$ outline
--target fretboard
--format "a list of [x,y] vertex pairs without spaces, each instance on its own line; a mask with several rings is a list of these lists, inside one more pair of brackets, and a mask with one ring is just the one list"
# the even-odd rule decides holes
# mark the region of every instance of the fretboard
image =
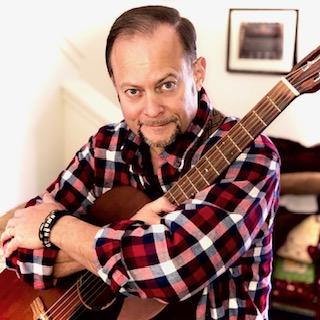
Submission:
[[222,174],[226,168],[230,166],[243,151],[300,93],[283,77],[257,104],[253,109],[231,128],[229,132],[225,135],[201,157],[197,164],[193,166],[190,170],[177,181],[165,195],[171,203],[179,205],[188,199],[193,198],[195,194],[203,190],[214,182],[216,178]]

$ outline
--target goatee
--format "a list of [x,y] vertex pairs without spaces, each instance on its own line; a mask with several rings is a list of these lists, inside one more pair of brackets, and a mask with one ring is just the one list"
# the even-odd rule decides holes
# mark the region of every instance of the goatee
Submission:
[[177,119],[176,118],[172,118],[172,119],[164,121],[154,121],[151,123],[147,123],[148,126],[149,125],[160,125],[170,123],[170,122],[175,123],[175,130],[169,138],[162,140],[157,141],[153,141],[149,139],[143,133],[141,129],[142,125],[147,125],[144,123],[139,122],[138,132],[139,136],[143,139],[145,143],[151,147],[158,148],[164,148],[171,144],[175,141],[177,136],[182,133],[182,131]]

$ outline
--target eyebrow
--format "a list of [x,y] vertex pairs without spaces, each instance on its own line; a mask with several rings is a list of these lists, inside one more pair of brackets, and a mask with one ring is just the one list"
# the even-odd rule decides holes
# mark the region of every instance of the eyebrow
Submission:
[[[177,75],[174,73],[170,72],[168,73],[156,82],[156,85],[158,85],[167,79],[167,78],[172,77],[177,78]],[[120,88],[124,89],[123,88],[127,87],[140,88],[140,86],[129,82],[125,82],[121,84],[120,87]]]

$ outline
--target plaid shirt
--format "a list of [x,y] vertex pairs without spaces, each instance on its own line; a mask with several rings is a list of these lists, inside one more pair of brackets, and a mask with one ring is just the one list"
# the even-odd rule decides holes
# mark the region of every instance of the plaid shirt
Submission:
[[[274,214],[277,208],[279,187],[279,156],[272,142],[265,135],[260,135],[237,158],[213,184],[163,217],[159,225],[149,225],[140,221],[124,220],[114,222],[101,228],[96,235],[94,243],[97,257],[97,270],[99,275],[116,292],[154,298],[166,303],[184,300],[200,292],[201,296],[197,306],[196,319],[267,319],[272,257],[272,230]],[[102,127],[75,156],[68,167],[48,189],[57,201],[80,216],[84,215],[95,199],[115,186],[130,185],[145,192],[151,197],[157,197],[169,190],[185,170],[184,166],[193,166],[205,151],[229,131],[238,120],[227,116],[220,127],[194,152],[190,162],[186,161],[186,151],[190,150],[201,136],[210,111],[210,106],[204,90],[202,89],[197,113],[188,130],[162,153],[160,167],[156,177],[152,173],[148,149],[141,139],[130,131],[124,121]],[[16,269],[22,278],[32,283],[37,288],[51,287],[54,283],[52,273],[57,251],[50,249],[31,250],[20,249],[7,260],[7,267]],[[28,206],[42,200],[39,197],[29,201]]]

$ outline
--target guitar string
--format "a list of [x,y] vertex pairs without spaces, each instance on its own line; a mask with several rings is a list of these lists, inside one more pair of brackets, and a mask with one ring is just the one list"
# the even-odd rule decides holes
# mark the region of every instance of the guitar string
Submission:
[[[81,293],[82,298],[88,306],[89,305],[93,305],[95,301],[97,301],[99,297],[104,291],[106,284],[104,283],[98,283],[98,280],[102,280],[94,276],[96,278],[90,282],[95,284],[92,286],[90,286],[90,290],[85,293]],[[73,319],[77,319],[83,315],[83,314],[87,309],[84,305],[82,309],[76,308],[82,305],[82,300],[78,297],[78,292],[76,292],[76,296],[77,295],[75,298],[77,300],[73,305],[69,303],[69,310],[67,311],[71,312],[67,315],[72,315]],[[61,319],[59,316],[57,319]]]
[[[172,193],[175,192],[175,188],[169,190],[168,192],[169,198],[171,193],[173,200],[180,200],[177,198],[184,198],[178,203],[182,203],[182,201],[186,199],[184,196],[187,193],[191,194],[194,189],[194,184],[189,184],[190,180],[194,181],[191,176],[191,179],[187,178],[188,181],[184,181],[183,180],[184,177],[182,177],[182,182],[177,186],[176,191],[179,195]],[[269,97],[273,99],[278,106],[282,108],[281,104],[286,100],[278,101],[279,97],[287,99],[287,95],[283,97],[283,93],[287,94],[289,90],[283,91],[283,86],[284,84],[280,81],[275,87],[275,88],[271,90]],[[262,115],[263,120],[266,116],[265,113],[263,116],[259,111],[259,109],[266,107],[265,106],[264,102],[259,105],[258,105],[252,110],[258,111],[259,115]],[[235,124],[235,127],[232,133],[238,135],[236,134],[242,133],[243,129],[238,126],[237,128]],[[196,177],[200,177],[197,171],[201,171],[201,169],[199,170],[195,170],[191,171],[191,175],[196,175]],[[293,74],[291,82],[293,80],[294,80],[295,76],[298,76],[301,70],[299,69]],[[276,97],[271,96],[271,92],[273,94],[275,94],[278,89],[278,92],[280,89],[280,96]],[[190,187],[187,191],[183,186],[184,182]],[[220,152],[215,149],[212,151],[218,153],[218,160],[220,155],[221,156]],[[247,116],[247,119],[244,117],[242,121],[243,124],[243,120],[247,120],[250,122],[251,118]],[[217,158],[217,154],[211,153],[210,157],[213,156],[211,157]],[[287,106],[287,102],[291,102],[289,101],[293,99],[290,97],[288,101],[286,102],[285,106]],[[231,151],[233,151],[235,147],[231,145]],[[185,190],[184,194],[181,193],[180,190]],[[225,164],[225,160],[223,163],[218,163],[218,165],[223,164],[221,165]],[[278,112],[274,115],[278,115],[282,112]],[[276,86],[281,87],[275,90]],[[205,162],[202,166],[207,165]],[[254,120],[253,124],[257,124]],[[201,164],[200,165],[196,167],[200,168]],[[199,181],[203,180],[202,177]],[[267,113],[267,117],[269,115],[271,115]],[[295,85],[299,84],[301,83],[297,83]],[[252,116],[252,113],[249,115]],[[219,141],[216,143],[219,144]],[[255,118],[253,119],[256,119],[256,115]],[[189,173],[188,176],[190,177]],[[263,111],[265,111],[264,108]],[[230,133],[229,136],[230,138]],[[250,141],[252,140],[251,138]],[[252,122],[251,125],[252,126]]]
[[[210,185],[209,181],[211,181],[210,176],[201,175],[201,172],[206,173],[210,175],[214,174],[219,175],[222,167],[226,164],[226,160],[223,156],[222,150],[227,151],[229,147],[231,149],[228,151],[234,150],[235,145],[239,148],[238,151],[242,149],[239,142],[232,144],[232,141],[238,141],[231,138],[227,147],[222,145],[227,138],[226,136],[221,144],[217,143],[211,153],[209,151],[200,159],[198,164],[187,173],[187,175],[182,177],[180,181],[169,190],[169,195],[173,198],[175,202],[181,203],[182,202],[181,198],[186,199],[185,195],[196,191],[198,192],[204,189],[198,185],[204,185],[203,187],[209,186]],[[236,136],[239,132],[243,134],[243,130],[240,126],[236,126],[232,129]],[[207,163],[211,158],[215,159],[215,163],[211,162]],[[228,137],[233,137],[229,131]],[[181,194],[181,190],[184,190],[184,194]],[[190,183],[191,180],[194,183]]]
[[[55,316],[56,313],[61,311],[59,309],[65,310],[65,308],[68,308],[70,303],[74,303],[77,298],[80,303],[77,305],[81,305],[81,301],[78,296],[78,284],[80,280],[77,280],[75,284],[74,284],[56,301],[46,312],[45,316]],[[82,283],[87,285],[85,286],[88,287],[95,281],[90,279],[91,278],[96,278],[96,276],[91,273],[92,272],[86,271],[82,277],[86,277],[87,278]],[[76,306],[76,302],[75,305],[73,306]],[[70,297],[67,296],[69,295]]]
[[[67,316],[67,320],[71,314],[75,320],[76,319],[75,314],[77,314],[79,318],[79,316],[85,311],[77,308],[77,307],[81,306],[82,302],[79,296],[79,294],[78,289],[75,289],[73,293],[73,297],[68,297],[68,298],[65,303],[65,306],[59,306],[59,309],[57,309],[54,315],[58,320],[62,319],[63,315]],[[87,301],[93,297],[97,298],[97,296],[95,296],[95,292],[99,290],[95,287],[97,287],[97,284],[99,288],[99,283],[96,281],[94,279],[99,279],[89,272],[89,276],[87,280],[92,276],[94,278],[91,282],[89,282],[87,287],[90,286],[89,291],[88,288],[82,288],[81,292],[82,298],[84,300],[85,300],[87,304],[89,301]],[[86,294],[82,292],[83,290],[87,290]],[[88,297],[87,296],[87,295],[92,295]],[[49,315],[52,316],[52,313]]]
[[[174,200],[178,200],[178,201],[182,202],[179,198],[183,197],[187,193],[191,194],[192,191],[193,193],[195,188],[194,185],[198,183],[189,184],[190,181],[194,181],[194,179],[192,179],[192,175],[196,175],[197,179],[199,176],[198,172],[203,172],[203,168],[208,166],[207,162],[203,162],[198,165],[197,164],[197,169],[192,172],[192,170],[190,176],[189,174],[190,180],[188,177],[187,181],[182,181],[179,188],[181,191],[181,189],[185,191],[183,195],[177,190],[176,190],[178,193],[178,197],[171,189],[170,191],[173,196]],[[219,158],[221,151],[224,148],[227,152],[228,148],[229,148],[229,152],[232,151],[233,154],[236,151],[234,147],[235,145],[237,150],[240,145],[239,144],[237,145],[234,143],[235,139],[231,140],[232,138],[230,139],[232,143],[231,145],[226,144],[225,142],[221,141],[218,142],[217,141],[217,146],[221,142],[220,147],[221,148],[217,151],[216,149],[209,154],[206,154],[207,158],[208,160],[208,158],[217,159],[216,153],[218,152],[218,158],[220,161],[222,157]],[[283,97],[286,99],[279,101],[279,95],[276,99],[272,97],[274,96],[268,95],[274,99],[280,108],[283,108],[282,102],[286,101],[285,105],[286,107],[292,98],[287,99],[287,97]],[[259,112],[259,108],[255,108],[255,109],[263,120],[268,121],[267,117],[270,116],[270,112],[266,114],[265,112],[263,113]],[[218,160],[216,160],[215,167],[216,168],[220,171],[221,171],[220,165],[222,164],[226,165],[226,160],[222,159],[222,162],[217,162]],[[252,123],[250,124],[252,117],[253,114],[251,114],[251,118],[247,118],[247,124],[246,126],[249,132],[252,128]],[[207,180],[211,178],[207,177],[201,177],[200,182],[205,181],[208,186]],[[237,135],[239,132],[239,127],[231,133]],[[275,116],[277,116],[282,112],[273,112]],[[261,129],[262,132],[265,128],[265,123]],[[189,187],[189,191],[185,186],[186,182]],[[260,126],[265,121],[260,121]],[[257,118],[256,113],[253,118]],[[209,168],[204,168],[207,172]],[[261,103],[260,108],[264,106]],[[229,134],[229,138],[233,136]],[[242,128],[240,128],[240,131],[242,131]],[[250,138],[249,142],[252,140]],[[232,149],[230,150],[229,146]],[[234,156],[235,160],[236,156]],[[227,147],[223,146],[226,145]],[[186,199],[185,197],[183,200]],[[208,164],[211,165],[211,163]],[[175,191],[174,188],[173,191]],[[222,168],[224,167],[223,165]],[[204,187],[206,186],[205,184]]]
[[[57,310],[52,311],[52,308],[50,314],[50,319],[57,319],[62,320],[63,312],[68,318],[71,314],[73,317],[73,319],[78,319],[86,311],[86,307],[81,310],[75,308],[83,304],[81,300],[78,296],[78,290],[74,290],[74,297],[70,300],[65,300],[64,303],[68,302],[66,306],[58,305]],[[101,294],[105,291],[106,285],[101,279],[91,273],[92,272],[87,272],[84,276],[89,273],[89,277],[84,281],[88,281],[90,277],[92,278],[88,284],[90,287],[89,291],[81,294],[82,299],[89,305],[93,305],[99,298]],[[81,292],[87,290],[82,284]],[[71,313],[66,313],[68,311]],[[94,286],[91,284],[94,283]],[[54,316],[54,318],[51,317]]]
[[[57,300],[55,304],[50,307],[46,313],[50,312],[50,316],[57,311],[53,310],[58,306],[60,309],[62,305],[59,305],[62,299],[64,299],[64,302],[63,300],[64,303],[68,302],[70,305],[70,301],[69,301],[63,298],[67,295],[73,290],[75,290],[74,292],[77,296],[71,300],[71,301],[78,298],[80,300],[78,297],[77,286],[77,284],[74,284],[68,291]],[[276,97],[277,98],[272,97],[272,100],[276,99],[275,103],[278,105],[279,103],[277,100],[278,98],[286,98],[286,96],[282,97],[281,97],[282,91],[281,93],[282,88],[279,88],[280,92],[280,96]],[[105,284],[103,283],[99,288],[92,293],[92,295],[95,294],[103,288]],[[88,282],[87,281],[89,282],[88,286],[92,284],[94,282],[93,280],[89,280],[90,276],[84,281]],[[242,129],[235,128],[239,131],[235,130],[235,134],[241,133]],[[264,108],[263,103],[260,105],[258,105],[257,110],[257,112],[259,108]],[[88,271],[87,271],[92,277],[96,277]],[[279,82],[275,87],[274,90],[280,83],[280,85],[283,83]],[[250,122],[251,118],[248,118],[249,123]],[[282,100],[284,101],[280,101],[280,104],[281,103],[286,100]],[[284,92],[284,93],[288,93],[288,91]],[[262,118],[264,119],[263,115]],[[49,314],[45,315],[48,316],[48,315]]]
[[[70,297],[74,296],[75,292],[77,294],[77,289],[76,291],[77,286],[75,282],[69,289],[48,309],[44,315],[49,319],[55,319],[55,313],[60,311],[60,310],[64,310],[65,311],[68,306],[70,299],[64,299],[65,297],[69,295]],[[76,294],[75,298],[73,297],[72,299],[78,298]]]
[[[189,197],[185,195],[191,194],[195,189],[194,185],[198,186],[197,190],[202,191],[205,187],[210,185],[208,181],[211,181],[221,174],[224,169],[234,160],[226,156],[230,155],[235,159],[241,152],[250,141],[254,140],[254,134],[251,134],[250,121],[254,119],[254,124],[257,125],[256,122],[257,118],[253,112],[247,120],[247,121],[242,120],[241,125],[235,125],[232,131],[229,132],[223,141],[217,142],[214,149],[206,153],[204,157],[205,161],[202,160],[196,165],[195,170],[191,170],[186,179],[182,179],[177,186],[179,188],[174,188],[169,191],[169,194],[176,202],[181,203]],[[237,139],[240,133],[243,137],[241,142]],[[275,103],[280,106],[278,99]],[[202,176],[201,172],[208,174]],[[192,184],[188,183],[191,181],[195,182]],[[259,113],[263,119],[263,114]],[[266,127],[264,124],[262,130]],[[183,193],[179,192],[184,189]],[[257,123],[261,126],[261,122]],[[226,141],[226,139],[230,139],[230,141]],[[276,113],[277,116],[280,113]],[[247,134],[244,136],[244,132]]]
[[[185,176],[180,179],[182,179],[179,185],[175,188],[169,190],[168,194],[172,196],[172,198],[180,203],[179,198],[185,198],[184,195],[189,194],[195,189],[194,184],[190,184],[188,180],[195,181],[194,176],[198,179],[198,182],[203,181],[203,177],[199,177],[198,170],[192,170],[188,176],[185,180]],[[213,151],[206,154],[206,158],[212,158],[217,159],[216,163],[214,168],[219,172],[221,171],[221,167],[224,167],[226,163],[225,158],[221,157],[221,149],[214,148]],[[249,126],[256,125],[256,116],[253,117],[254,113],[251,112],[249,115],[251,117],[243,118],[241,121],[245,128],[250,132]],[[279,106],[286,100],[278,101],[279,98],[285,99],[287,96],[283,96],[282,85],[281,81],[274,87],[281,87],[270,93],[274,93],[278,90],[280,90],[280,94],[277,98],[270,95],[270,98]],[[264,101],[253,109],[264,119],[266,115],[262,115],[260,111],[261,109],[265,111],[264,106],[269,105],[268,101]],[[241,133],[245,130],[240,126],[235,125],[233,131],[226,134],[230,137],[233,133],[236,136]],[[233,151],[235,146],[231,143],[226,145],[232,147],[228,149],[229,152]],[[205,163],[197,167],[201,173],[203,166],[207,165],[206,161]],[[184,181],[189,188],[183,186]],[[185,194],[181,194],[180,190],[184,190]],[[277,114],[281,114],[278,111]],[[219,142],[217,142],[219,148]],[[253,122],[250,120],[254,120]],[[252,140],[250,137],[250,141]],[[190,179],[187,178],[190,177]],[[197,184],[197,182],[194,183]]]

